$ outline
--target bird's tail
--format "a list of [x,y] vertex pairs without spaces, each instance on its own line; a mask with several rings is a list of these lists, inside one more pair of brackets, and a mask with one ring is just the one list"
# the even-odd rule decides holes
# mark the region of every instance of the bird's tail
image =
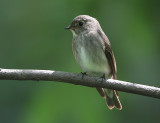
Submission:
[[105,95],[106,99],[106,103],[109,108],[110,109],[114,108],[114,107],[120,110],[122,109],[122,105],[121,104],[118,96],[118,92],[116,90],[106,89],[103,88],[104,90]]

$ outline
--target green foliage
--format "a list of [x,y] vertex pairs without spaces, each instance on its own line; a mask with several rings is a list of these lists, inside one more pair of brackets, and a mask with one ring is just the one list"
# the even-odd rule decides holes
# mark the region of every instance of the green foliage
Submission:
[[[64,29],[64,27],[68,26],[74,17],[81,14],[87,14],[98,19],[103,29],[109,38],[116,58],[118,71],[118,79],[128,81],[151,85],[158,86],[160,68],[159,70],[160,57],[159,53],[160,49],[159,41],[160,37],[160,29],[159,25],[160,19],[159,12],[160,10],[158,2],[152,1],[145,1],[133,0],[129,1],[125,0],[121,1],[89,0],[74,1],[74,0],[16,0],[1,0],[0,5],[0,67],[9,69],[13,68],[30,69],[46,69],[73,72],[82,72],[76,63],[72,53],[71,44],[72,34]],[[123,110],[119,111],[115,109],[111,111],[107,108],[105,102],[96,91],[94,88],[90,88],[60,83],[50,82],[16,81],[0,81],[0,122],[5,123],[104,123],[109,122],[128,123],[138,123],[142,122],[149,123],[158,120],[160,111],[159,104],[159,100],[141,96],[124,93],[119,94],[123,106]]]

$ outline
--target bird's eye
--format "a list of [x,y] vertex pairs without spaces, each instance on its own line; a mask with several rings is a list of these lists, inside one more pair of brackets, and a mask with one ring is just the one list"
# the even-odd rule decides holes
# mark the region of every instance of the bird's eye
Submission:
[[83,26],[83,22],[79,22],[79,26]]

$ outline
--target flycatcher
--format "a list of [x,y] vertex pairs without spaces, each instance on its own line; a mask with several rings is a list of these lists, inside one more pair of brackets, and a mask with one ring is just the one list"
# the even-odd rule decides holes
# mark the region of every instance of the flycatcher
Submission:
[[[73,34],[72,47],[75,58],[77,62],[81,68],[83,72],[89,75],[100,76],[109,79],[111,78],[116,79],[116,62],[114,56],[109,40],[103,31],[98,21],[94,18],[87,15],[81,15],[74,18],[70,26],[65,28],[71,30]],[[102,97],[106,99],[106,103],[109,109],[111,109],[115,107],[121,111],[122,107],[119,99],[118,92],[115,90],[108,89],[104,88],[96,88]]]

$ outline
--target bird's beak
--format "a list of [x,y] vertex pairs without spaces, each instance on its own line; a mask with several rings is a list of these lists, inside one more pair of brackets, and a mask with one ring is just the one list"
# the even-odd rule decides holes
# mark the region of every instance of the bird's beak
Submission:
[[67,30],[70,30],[71,28],[71,26],[69,26],[64,28]]

